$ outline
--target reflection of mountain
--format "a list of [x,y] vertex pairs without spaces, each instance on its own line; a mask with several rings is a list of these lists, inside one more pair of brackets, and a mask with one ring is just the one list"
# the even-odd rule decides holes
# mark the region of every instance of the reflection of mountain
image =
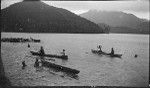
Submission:
[[2,31],[11,32],[40,32],[49,33],[53,32],[62,33],[102,33],[102,29],[97,25],[94,23],[72,13],[66,10],[61,8],[57,8],[52,6],[50,6],[42,2],[38,1],[24,1],[12,5],[9,7],[2,10],[1,9],[1,14],[2,26],[1,24]]
[[110,30],[110,32],[125,33],[149,33],[149,21],[138,18],[132,14],[128,14],[123,12],[118,12],[101,11],[91,10],[87,12],[80,15],[80,16],[85,18],[89,20],[98,24],[100,23],[104,23],[112,27]]

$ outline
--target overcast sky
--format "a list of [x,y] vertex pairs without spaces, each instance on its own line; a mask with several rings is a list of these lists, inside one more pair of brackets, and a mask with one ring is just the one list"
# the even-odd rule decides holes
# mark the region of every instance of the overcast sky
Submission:
[[[149,14],[149,0],[133,0],[131,1],[43,1],[44,3],[57,7],[66,9],[76,14],[80,14],[85,12],[91,9],[101,10],[106,11],[121,11],[134,14],[135,15],[140,18],[150,19]],[[2,0],[1,5],[1,9],[2,9],[10,5],[11,4],[22,1],[23,0]]]

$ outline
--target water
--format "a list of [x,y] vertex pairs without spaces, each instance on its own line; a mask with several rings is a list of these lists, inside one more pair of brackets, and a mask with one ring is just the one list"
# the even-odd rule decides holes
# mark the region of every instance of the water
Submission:
[[[1,33],[1,37],[18,37],[29,38],[31,37],[37,39],[41,39],[42,43],[30,43],[31,48],[27,47],[28,43],[1,43],[1,56],[4,64],[4,68],[6,73],[6,75],[14,86],[71,86],[133,86],[137,87],[142,86],[148,86],[149,80],[149,35],[117,34],[35,34],[29,33],[31,34],[21,33]],[[52,69],[44,68],[34,68],[35,58],[39,58],[30,54],[30,50],[38,51],[41,45],[45,48],[45,53],[58,54],[64,49],[66,50],[66,53],[69,57],[68,62],[60,59],[55,59],[54,63],[58,64],[75,69],[80,70],[80,72],[78,75],[78,79],[73,78],[69,76],[62,72],[57,72]],[[107,56],[101,56],[95,55],[91,53],[91,49],[96,49],[96,46],[100,44],[102,45],[102,50],[106,52],[110,52],[110,51],[113,46],[115,53],[123,54],[122,58],[111,58]],[[21,63],[24,59],[27,66],[23,71],[21,67],[22,65]],[[136,53],[138,56],[137,58],[133,58]]]

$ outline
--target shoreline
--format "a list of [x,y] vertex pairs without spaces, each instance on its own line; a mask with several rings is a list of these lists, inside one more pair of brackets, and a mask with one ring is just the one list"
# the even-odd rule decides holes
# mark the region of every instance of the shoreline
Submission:
[[33,32],[1,32],[1,34],[4,33],[13,33],[26,34],[84,34],[82,35],[91,34],[95,35],[98,34],[117,34],[121,35],[119,34],[124,35],[124,34],[127,35],[125,34],[134,35],[149,35],[149,33],[144,33],[146,34],[142,33],[116,33],[112,32],[108,33],[55,33],[57,32],[51,33],[47,33]]

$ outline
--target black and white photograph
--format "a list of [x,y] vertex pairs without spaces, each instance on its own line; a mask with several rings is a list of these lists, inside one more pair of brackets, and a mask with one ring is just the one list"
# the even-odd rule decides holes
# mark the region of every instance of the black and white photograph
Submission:
[[59,86],[87,86],[118,87],[149,87],[149,23],[150,19],[149,8],[149,0],[106,0],[94,1],[90,0],[86,1],[81,0],[77,1],[78,0],[71,1],[67,0],[60,1],[62,0],[1,0],[1,47],[0,70],[0,88],[13,87],[21,87],[52,86],[50,87]]

